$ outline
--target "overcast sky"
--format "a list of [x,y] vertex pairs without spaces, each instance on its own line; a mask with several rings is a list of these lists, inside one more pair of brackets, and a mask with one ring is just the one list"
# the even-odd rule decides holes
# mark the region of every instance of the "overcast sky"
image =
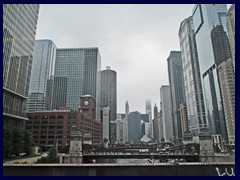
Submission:
[[128,99],[130,111],[138,111],[145,114],[145,100],[150,99],[153,107],[155,102],[160,109],[160,89],[161,85],[169,84],[168,80],[167,59],[171,50],[180,50],[178,32],[181,21],[188,17],[192,14],[193,4],[167,5],[163,4],[155,5],[146,4],[142,5],[87,5],[48,5],[40,5],[40,10],[37,29],[36,39],[49,39],[53,41],[58,48],[71,48],[94,47],[98,47],[101,55],[101,68],[102,70],[109,66],[117,72],[117,113],[124,113],[125,103]]

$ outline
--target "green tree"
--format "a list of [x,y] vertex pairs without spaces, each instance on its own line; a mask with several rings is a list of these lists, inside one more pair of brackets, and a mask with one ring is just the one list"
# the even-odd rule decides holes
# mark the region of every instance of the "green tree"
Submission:
[[14,155],[19,156],[21,152],[22,154],[24,147],[24,134],[22,129],[16,128],[13,131],[13,154],[16,154]]
[[33,144],[33,139],[32,134],[28,131],[24,130],[23,135],[24,133],[24,140],[23,138],[24,142],[24,144],[23,151],[27,154],[25,155],[30,155]]
[[13,137],[12,130],[8,128],[4,128],[3,139],[3,150],[4,158],[6,158],[10,156],[12,153],[13,147],[12,143],[13,145]]
[[48,157],[48,163],[59,163],[59,157],[58,159],[56,148],[53,147],[48,150],[48,154],[47,159]]
[[43,157],[37,160],[37,163],[59,163],[59,157],[57,156],[57,152],[55,148],[53,147],[54,148],[50,148],[47,153],[48,154],[47,157]]

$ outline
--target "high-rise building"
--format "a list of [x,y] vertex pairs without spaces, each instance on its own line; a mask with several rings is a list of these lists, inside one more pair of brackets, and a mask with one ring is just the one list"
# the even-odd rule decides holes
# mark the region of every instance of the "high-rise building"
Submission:
[[150,131],[151,137],[149,138],[153,138],[154,137],[153,130],[153,124],[152,113],[151,100],[146,100],[146,115],[147,113],[149,117],[150,127]]
[[159,123],[158,109],[155,103],[154,109],[154,113],[153,126],[153,133],[155,142],[159,142],[159,138],[160,140],[159,136],[160,122]]
[[180,106],[179,111],[180,111],[181,127],[183,135],[184,135],[185,132],[189,132],[189,122],[188,117],[186,104],[185,103],[181,103]]
[[169,80],[171,96],[172,110],[173,127],[174,139],[175,143],[177,143],[181,142],[182,138],[181,123],[179,108],[180,108],[180,104],[185,102],[185,94],[184,87],[183,72],[182,63],[181,52],[179,51],[171,51],[169,56],[167,60],[168,62],[168,66]]
[[111,70],[110,67],[107,67],[106,70],[102,70],[101,73],[101,89],[100,104],[100,108],[102,109],[106,107],[109,107],[110,109],[110,121],[112,121],[116,120],[117,108],[117,75],[116,71]]
[[[66,106],[73,110],[77,110],[79,103],[79,97],[87,94],[92,95],[96,100],[96,111],[97,119],[100,120],[100,66],[101,60],[98,48],[64,48],[60,49],[57,49],[56,54],[56,61],[55,68],[54,77],[63,77],[67,78],[67,85],[66,102]],[[56,88],[54,85],[53,91],[56,92]],[[55,94],[52,95],[55,96]]]
[[170,89],[169,85],[164,85],[160,87],[160,91],[161,107],[162,112],[163,126],[164,138],[166,142],[171,142],[173,139],[173,126],[172,111],[172,107],[170,99],[171,99]]
[[26,107],[26,102],[28,98],[29,86],[31,73],[31,69],[33,57],[33,51],[39,11],[39,4],[3,4],[3,106],[4,126],[11,127],[19,127],[23,128],[27,119],[25,115]]
[[[56,50],[57,48],[55,44],[50,40],[36,40],[35,42],[33,54],[33,60],[31,74],[29,93],[29,98],[27,104],[27,111],[37,111],[50,110],[51,106],[51,101],[46,101],[47,99],[46,97],[48,92],[53,90],[52,89],[48,89],[53,85],[49,83],[51,79],[54,74],[54,70],[56,54]],[[52,94],[53,93],[49,94],[51,96]]]
[[184,88],[186,96],[187,117],[189,122],[189,129],[193,137],[198,139],[198,135],[201,129],[207,127],[206,115],[205,111],[203,93],[202,87],[201,78],[199,67],[198,57],[196,44],[195,35],[193,27],[193,22],[192,15],[182,21],[180,26],[179,33],[179,38],[182,57],[183,76],[184,82]]
[[219,81],[220,86],[220,90],[223,106],[225,118],[225,123],[220,121],[221,129],[222,127],[227,130],[227,134],[228,140],[230,144],[235,144],[235,75],[231,57],[229,41],[226,33],[223,29],[222,25],[218,25],[212,29],[211,33],[211,37],[214,56],[215,63],[217,66],[217,70]]
[[235,144],[235,74],[233,69],[231,57],[229,59],[221,63],[218,67],[219,82],[220,84],[222,98],[224,110],[225,119],[227,132],[228,142],[230,144]]
[[211,33],[212,29],[218,25],[222,25],[224,30],[226,31],[226,18],[227,8],[226,4],[196,4],[193,10],[193,21],[198,54],[200,73],[201,74],[204,97],[205,109],[207,120],[209,124],[209,128],[212,135],[217,134],[222,134],[222,137],[226,139],[227,137],[226,132],[226,128],[224,127],[225,121],[221,96],[220,91],[219,81],[217,73],[217,66],[215,62],[213,49],[211,37]]
[[102,114],[101,112],[102,127],[102,139],[105,139],[106,138],[109,142],[110,138],[110,108],[108,107],[106,107],[101,110]]
[[225,61],[231,57],[231,53],[230,48],[228,37],[225,31],[224,30],[222,25],[217,25],[212,29],[211,33],[212,49],[213,49],[214,59],[215,63],[217,66],[224,61]]
[[232,57],[232,61],[234,70],[235,73],[235,4],[232,4],[228,11],[227,16],[227,26],[228,34],[230,45]]
[[141,126],[141,122],[140,113],[136,111],[135,112],[131,112],[128,117],[128,138],[129,142],[137,143],[140,142],[141,136],[142,138]]
[[129,105],[128,101],[126,101],[125,108],[125,119],[124,126],[125,132],[124,137],[124,141],[127,142],[129,141],[129,126],[128,128],[129,124],[128,120],[129,114]]

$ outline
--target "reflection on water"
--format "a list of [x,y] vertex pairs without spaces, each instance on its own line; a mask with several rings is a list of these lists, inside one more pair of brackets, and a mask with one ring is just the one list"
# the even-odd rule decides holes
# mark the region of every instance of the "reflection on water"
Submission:
[[149,163],[148,159],[98,159],[97,158],[96,163],[110,163],[125,164],[145,164]]

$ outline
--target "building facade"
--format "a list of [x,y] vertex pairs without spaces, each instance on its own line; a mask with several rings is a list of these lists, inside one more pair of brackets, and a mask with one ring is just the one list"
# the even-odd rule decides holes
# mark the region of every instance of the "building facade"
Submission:
[[185,103],[185,94],[184,87],[183,72],[182,63],[181,52],[179,51],[171,51],[169,56],[167,60],[168,62],[168,68],[169,78],[170,90],[172,109],[172,114],[173,124],[174,142],[176,143],[180,143],[182,139],[181,122],[179,109],[181,103]]
[[151,100],[146,100],[146,114],[148,114],[149,118],[150,127],[150,131],[151,137],[149,138],[154,138],[153,125],[152,111]]
[[211,36],[211,32],[214,27],[218,25],[222,25],[224,30],[226,31],[226,20],[227,8],[226,4],[196,4],[193,10],[193,21],[196,41],[198,54],[199,64],[200,71],[204,95],[204,99],[206,116],[210,131],[212,135],[217,134],[222,134],[222,137],[226,139],[227,137],[226,132],[226,128],[224,127],[225,121],[223,110],[222,100],[221,98],[219,81],[217,71],[217,66],[215,62],[214,54],[212,44]]
[[71,111],[63,108],[62,110],[48,111],[28,112],[27,116],[29,120],[26,125],[26,130],[30,131],[33,135],[36,144],[45,150],[49,149],[51,147],[58,145],[59,150],[70,144],[70,132],[72,127],[74,126],[78,129],[84,134],[90,133],[92,136],[92,143],[100,143],[102,139],[102,123],[95,119],[95,101],[93,97],[89,96],[82,96],[80,99],[80,107],[79,112],[75,111]]
[[170,89],[169,85],[164,85],[160,87],[160,91],[161,107],[163,123],[164,138],[166,142],[172,142],[173,138],[173,126],[172,111],[172,107],[170,99],[171,99]]
[[55,63],[56,55],[56,50],[57,48],[55,44],[50,40],[36,40],[35,42],[33,54],[33,60],[31,74],[29,93],[27,105],[27,111],[37,111],[50,110],[51,108],[51,101],[47,101],[47,95],[48,93],[48,98],[51,99],[52,91],[51,85],[49,82],[54,74]]
[[[67,85],[66,102],[66,106],[73,110],[77,109],[79,105],[79,97],[86,94],[92,95],[96,100],[96,111],[97,119],[100,119],[100,72],[101,60],[98,48],[64,48],[60,49],[57,49],[56,54],[56,61],[55,68],[54,77],[67,77]],[[56,92],[54,85],[53,91]]]
[[106,70],[102,70],[101,73],[101,88],[100,105],[101,109],[108,107],[110,108],[110,120],[112,121],[116,120],[117,110],[117,75],[116,71],[111,70],[110,67],[107,67]]
[[29,86],[31,74],[31,69],[33,58],[33,50],[36,32],[38,16],[39,12],[39,4],[3,4],[3,110],[4,126],[11,127],[19,127],[24,128],[27,119],[25,114],[26,108],[26,102],[28,98]]
[[230,45],[232,57],[232,61],[234,72],[235,74],[235,4],[232,4],[228,11],[227,16],[227,28],[228,34]]
[[101,112],[102,128],[102,139],[107,139],[109,142],[110,138],[110,108],[108,107],[106,107],[102,109]]
[[141,122],[140,113],[136,111],[137,112],[131,112],[128,117],[128,139],[129,137],[128,141],[131,142],[136,143],[140,142],[140,140],[142,136],[141,126]]
[[234,69],[232,64],[232,60],[230,57],[229,59],[221,63],[218,67],[218,72],[222,98],[224,110],[225,119],[227,132],[228,142],[230,144],[235,144],[235,74]]
[[186,96],[186,101],[187,113],[189,124],[189,129],[193,137],[198,138],[198,135],[202,128],[207,128],[207,123],[204,103],[203,92],[200,72],[199,65],[197,50],[192,16],[190,16],[182,21],[180,26],[179,33],[179,38],[182,57],[183,76],[184,82],[184,88]]

